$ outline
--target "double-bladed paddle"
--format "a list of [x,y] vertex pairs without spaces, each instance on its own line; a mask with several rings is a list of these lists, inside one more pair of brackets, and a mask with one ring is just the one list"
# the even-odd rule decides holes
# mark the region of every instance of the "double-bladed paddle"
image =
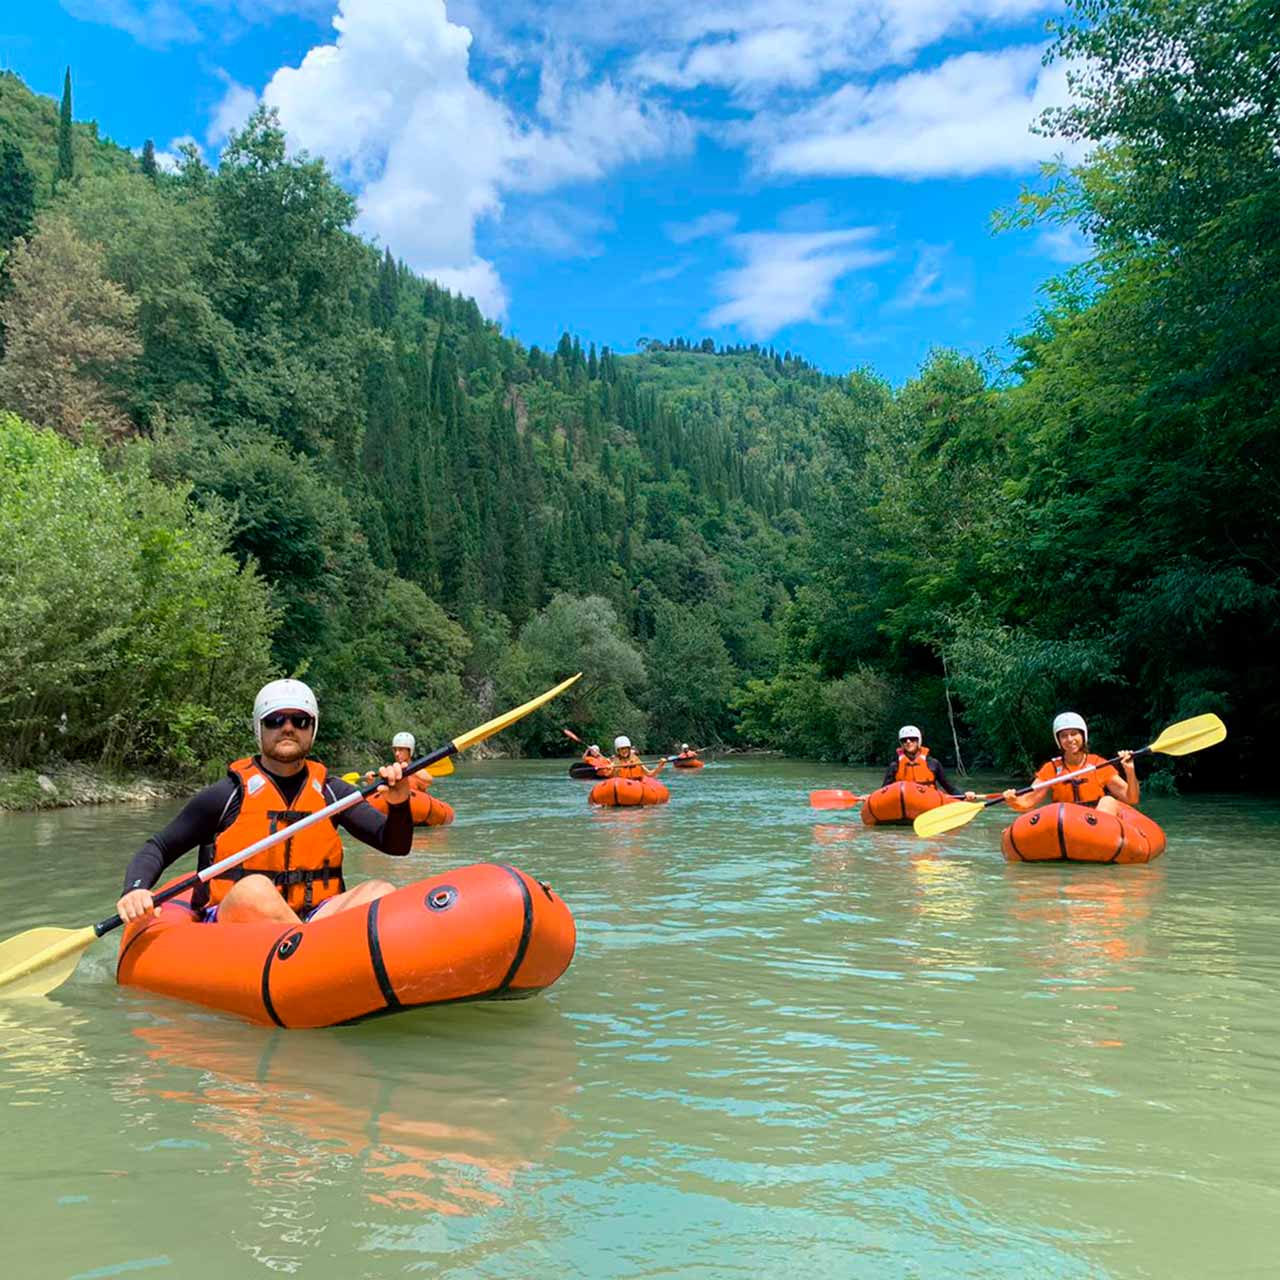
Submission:
[[[1154,752],[1174,756],[1183,756],[1215,745],[1226,739],[1226,727],[1217,715],[1209,713],[1168,726],[1151,744],[1133,752],[1133,756]],[[936,836],[967,824],[984,809],[1001,802],[1002,795],[980,802],[958,802],[944,805],[919,815],[913,823],[914,832],[921,837]],[[1032,784],[1017,791],[1016,795],[1023,796],[1088,774],[1105,765],[1115,765],[1121,761],[1117,755],[1099,765],[1091,765]]]
[[825,810],[851,808],[861,803],[865,797],[861,796],[849,791],[840,789],[812,790],[809,797],[811,807]]
[[[446,757],[425,766],[425,772],[434,777],[447,777],[455,772],[451,757]],[[365,775],[357,771],[352,771],[342,775],[342,780],[353,785],[358,784]]]
[[[79,929],[41,927],[24,932],[0,944],[0,997],[45,995],[59,986],[74,972],[81,953],[96,939],[124,923],[117,914],[96,924]],[[235,853],[153,896],[157,906],[298,834],[302,830],[348,809],[387,784],[379,778],[316,812]],[[409,775],[456,754],[496,734],[565,691],[580,678],[581,672],[528,702],[489,721],[408,764],[403,769],[402,776]]]

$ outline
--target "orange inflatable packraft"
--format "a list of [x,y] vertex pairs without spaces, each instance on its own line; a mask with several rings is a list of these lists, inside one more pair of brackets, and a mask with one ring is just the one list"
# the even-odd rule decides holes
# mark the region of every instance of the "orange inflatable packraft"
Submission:
[[[455,813],[453,807],[425,791],[416,790],[411,792],[409,800],[414,826],[437,826],[448,825],[454,821]],[[388,804],[384,795],[375,795],[368,798],[368,803],[379,812],[385,815],[388,809]]]
[[593,787],[588,797],[590,803],[612,807],[650,806],[664,804],[669,801],[670,793],[666,786],[649,777],[634,779],[614,777],[604,780]]
[[674,767],[678,769],[700,769],[704,767],[705,762],[700,759],[694,758],[677,758],[673,763]]
[[365,905],[302,924],[260,923],[198,923],[186,894],[162,905],[162,914],[125,926],[117,964],[117,982],[227,1012],[261,1024],[306,1028],[331,1026],[420,1006],[458,1001],[531,996],[554,983],[568,967],[575,949],[576,929],[570,910],[549,887],[508,864],[484,863],[457,869],[405,887]]
[[920,814],[951,802],[952,798],[943,794],[936,786],[901,780],[882,787],[869,794],[863,802],[861,810],[862,821],[868,826],[883,825],[908,825]]
[[1002,834],[1001,844],[1004,857],[1010,862],[1069,861],[1096,863],[1145,863],[1161,856],[1166,848],[1166,835],[1154,821],[1136,809],[1126,805],[1115,815],[1071,803],[1061,802],[1046,805],[1021,815]]

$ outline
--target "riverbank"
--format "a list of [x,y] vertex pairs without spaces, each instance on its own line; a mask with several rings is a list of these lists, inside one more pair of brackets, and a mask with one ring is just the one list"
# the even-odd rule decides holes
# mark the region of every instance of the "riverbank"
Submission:
[[150,776],[127,776],[79,763],[57,763],[40,770],[20,770],[0,772],[0,811],[24,811],[119,803],[148,803],[192,793],[200,784],[189,779],[162,779]]

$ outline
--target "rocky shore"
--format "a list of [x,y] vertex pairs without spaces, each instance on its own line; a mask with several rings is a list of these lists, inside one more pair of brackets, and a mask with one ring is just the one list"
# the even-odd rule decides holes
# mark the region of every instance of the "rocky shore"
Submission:
[[121,776],[80,764],[49,764],[44,770],[20,770],[0,773],[0,811],[18,811],[57,808],[91,804],[152,802],[186,794],[194,789],[190,780],[164,780],[148,776]]

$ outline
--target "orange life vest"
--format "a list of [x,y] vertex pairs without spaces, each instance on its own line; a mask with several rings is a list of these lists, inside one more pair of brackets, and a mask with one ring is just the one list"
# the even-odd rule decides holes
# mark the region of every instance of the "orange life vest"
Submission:
[[426,792],[432,783],[432,777],[425,768],[409,776],[407,780],[411,791]]
[[1060,757],[1047,762],[1036,774],[1036,781],[1044,781],[1089,765],[1103,766],[1090,773],[1063,783],[1058,783],[1047,789],[1053,802],[1072,803],[1093,807],[1107,794],[1106,783],[1117,775],[1113,766],[1107,765],[1103,757],[1088,753],[1079,765],[1069,768]]
[[930,786],[936,786],[935,777],[925,761],[930,751],[922,744],[913,760],[907,757],[906,753],[900,749],[898,753],[898,764],[895,782],[914,782]]
[[[338,831],[331,820],[324,820],[262,852],[208,882],[209,903],[217,905],[238,880],[251,873],[271,876],[289,906],[300,913],[345,890],[342,872],[343,848]],[[217,836],[210,864],[229,856],[327,806],[330,802],[323,789],[328,771],[316,761],[305,761],[308,778],[289,809],[273,780],[251,757],[232,762],[228,769],[240,786],[241,806],[234,822]]]
[[645,777],[645,768],[640,760],[633,753],[626,762],[617,756],[610,761],[614,777],[639,779]]

